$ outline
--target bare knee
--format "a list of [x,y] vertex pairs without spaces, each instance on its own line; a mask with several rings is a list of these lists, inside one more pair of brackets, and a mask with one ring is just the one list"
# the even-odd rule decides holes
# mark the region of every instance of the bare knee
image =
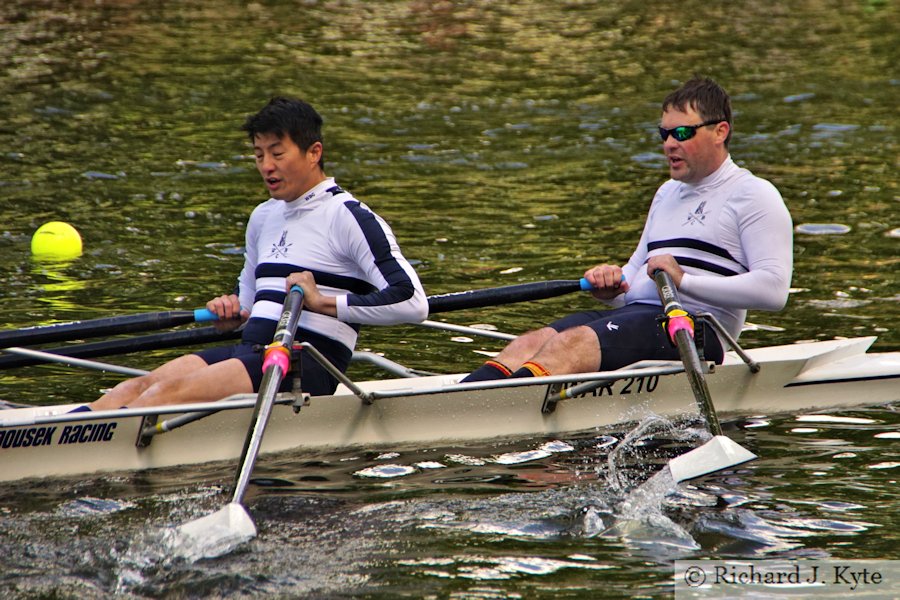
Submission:
[[143,393],[152,383],[152,375],[145,375],[125,380],[119,383],[97,400],[90,405],[93,410],[111,410],[120,408],[128,405]]
[[181,382],[177,379],[164,379],[147,384],[132,404],[136,407],[145,406],[155,406],[172,403],[181,397],[183,393]]
[[588,327],[578,326],[564,331],[548,339],[535,356],[535,360],[553,374],[565,374],[595,371],[599,369],[601,353],[599,340],[595,332]]
[[511,342],[510,346],[514,346],[523,350],[529,351],[532,353],[536,352],[550,340],[558,334],[554,329],[547,327],[527,332]]
[[201,369],[189,370],[177,376],[170,372],[169,376],[159,378],[143,391],[139,397],[132,403],[133,407],[166,405],[197,402],[211,402],[238,393],[248,393],[253,391],[253,383],[242,362],[236,359],[229,359]]
[[145,375],[122,381],[112,388],[111,392],[118,394],[123,394],[128,397],[132,398],[136,397],[145,391],[152,383],[152,379],[150,375]]
[[497,356],[497,360],[512,370],[519,368],[522,364],[530,359],[552,338],[558,334],[554,329],[547,327],[543,328],[526,332],[508,344],[506,348]]

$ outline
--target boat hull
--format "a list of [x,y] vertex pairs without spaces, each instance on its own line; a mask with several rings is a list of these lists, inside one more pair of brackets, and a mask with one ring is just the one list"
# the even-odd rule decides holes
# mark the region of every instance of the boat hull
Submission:
[[[262,445],[262,454],[296,449],[438,445],[511,436],[553,436],[637,420],[650,413],[672,417],[698,412],[687,378],[674,363],[667,367],[630,370],[625,377],[599,382],[597,389],[556,402],[549,413],[547,399],[559,399],[557,378],[530,380],[517,387],[482,388],[456,384],[462,375],[445,375],[366,382],[358,385],[375,398],[368,404],[341,386],[334,396],[311,398],[297,414],[291,405],[275,405]],[[0,413],[0,482],[33,477],[71,476],[98,472],[127,471],[237,459],[244,443],[252,408],[223,410],[180,428],[153,437],[143,448],[137,444],[145,419],[135,411],[117,411],[115,418],[97,419],[98,414],[82,413],[59,415],[78,405],[7,410]],[[719,415],[761,415],[847,406],[882,404],[900,399],[900,353],[865,354],[874,337],[764,348],[748,352],[762,367],[756,374],[734,355],[710,371],[706,378]],[[561,385],[565,389],[591,377],[586,374]]]

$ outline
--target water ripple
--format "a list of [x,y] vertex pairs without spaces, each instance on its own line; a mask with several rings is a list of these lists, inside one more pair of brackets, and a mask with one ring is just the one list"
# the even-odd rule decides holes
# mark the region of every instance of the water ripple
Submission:
[[851,228],[847,225],[832,223],[809,223],[797,225],[794,230],[800,233],[810,235],[842,235],[850,232]]

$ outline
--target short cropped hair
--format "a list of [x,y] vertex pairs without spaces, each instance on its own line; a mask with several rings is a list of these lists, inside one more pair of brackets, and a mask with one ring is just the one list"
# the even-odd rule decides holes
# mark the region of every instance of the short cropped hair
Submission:
[[726,148],[730,141],[733,128],[732,113],[730,97],[724,89],[712,79],[698,76],[694,77],[672,92],[663,100],[662,107],[663,113],[670,108],[683,112],[689,107],[699,114],[703,121],[718,120],[729,122],[729,133],[725,141]]
[[[271,99],[265,107],[255,114],[248,117],[242,127],[249,137],[251,142],[255,141],[256,136],[262,134],[273,134],[280,138],[287,134],[299,148],[305,151],[316,142],[324,143],[321,131],[323,123],[322,118],[311,105],[300,99],[277,96]],[[319,163],[320,168],[324,170],[324,148]]]

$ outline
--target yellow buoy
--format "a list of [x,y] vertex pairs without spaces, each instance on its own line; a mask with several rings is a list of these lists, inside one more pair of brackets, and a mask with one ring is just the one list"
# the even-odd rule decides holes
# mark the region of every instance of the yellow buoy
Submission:
[[39,258],[52,258],[56,259],[73,258],[80,256],[82,252],[82,240],[78,231],[71,225],[65,222],[57,221],[51,221],[40,226],[35,232],[31,241],[31,251],[33,256]]

